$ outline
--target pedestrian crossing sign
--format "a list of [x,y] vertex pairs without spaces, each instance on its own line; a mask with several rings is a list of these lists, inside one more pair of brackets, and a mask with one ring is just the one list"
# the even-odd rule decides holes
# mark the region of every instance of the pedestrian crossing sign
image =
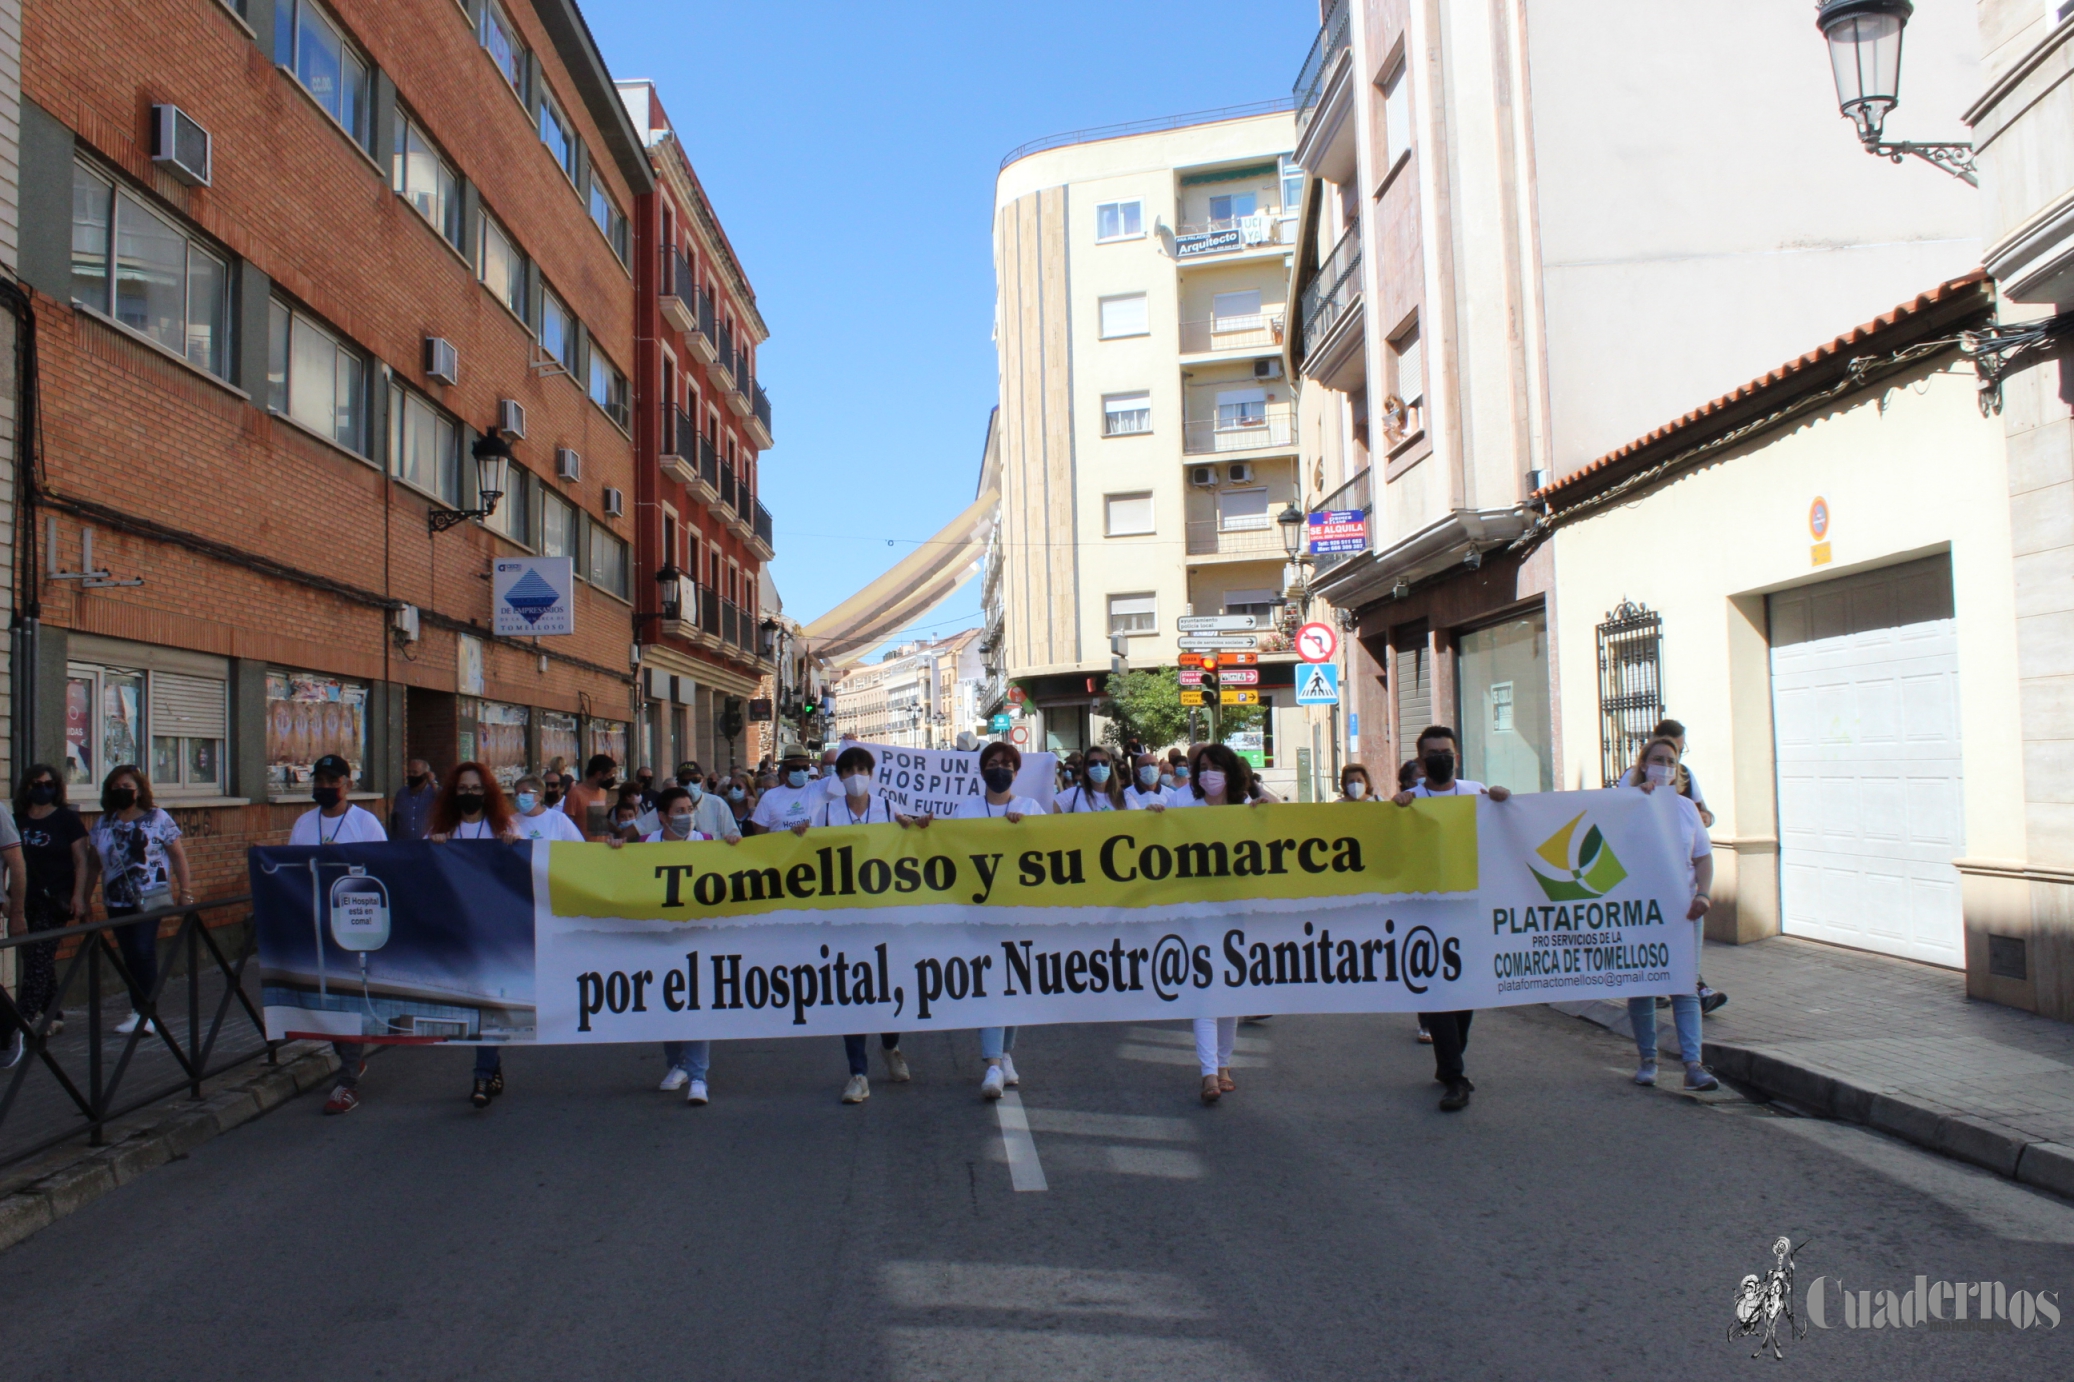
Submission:
[[1295,702],[1299,705],[1318,704],[1334,705],[1339,702],[1338,665],[1330,663],[1305,663],[1297,669]]

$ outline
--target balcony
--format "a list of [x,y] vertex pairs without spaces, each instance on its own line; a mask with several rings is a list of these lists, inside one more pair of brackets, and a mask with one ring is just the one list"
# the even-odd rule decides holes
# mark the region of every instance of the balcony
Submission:
[[1350,11],[1347,0],[1339,0],[1325,20],[1292,88],[1295,110],[1295,125],[1299,142],[1320,108],[1328,80],[1332,76],[1337,60],[1350,46]]
[[1362,264],[1361,225],[1351,223],[1303,292],[1300,348],[1302,373],[1340,392],[1350,392],[1365,381],[1361,269]]
[[724,321],[715,321],[716,349],[713,358],[708,361],[710,378],[725,391],[731,391],[736,387],[733,372],[735,364],[735,354],[731,332]]
[[1230,526],[1231,520],[1217,518],[1186,523],[1186,554],[1190,557],[1212,556],[1284,561],[1286,554],[1277,524],[1270,518],[1261,523],[1249,523],[1239,526]]
[[1215,220],[1204,223],[1184,223],[1176,227],[1174,255],[1178,261],[1273,248],[1294,243],[1296,231],[1295,215],[1268,211],[1246,216]]
[[[718,465],[716,448],[711,438],[701,435],[696,438],[693,468],[685,483],[696,501],[710,506],[717,501],[717,479]],[[686,460],[693,460],[693,456],[687,455]]]
[[715,360],[717,351],[716,316],[712,296],[702,288],[694,288],[697,300],[697,316],[695,328],[686,328],[686,341],[692,354],[703,364],[710,365]]
[[737,350],[733,368],[730,373],[730,386],[726,394],[726,401],[730,409],[739,417],[748,417],[751,411],[754,381],[750,366],[750,357],[745,345]]
[[692,419],[680,409],[666,408],[662,415],[664,434],[662,452],[658,459],[664,474],[689,487],[696,487],[698,479],[696,451],[700,439]]
[[725,461],[721,461],[718,468],[716,489],[718,498],[713,506],[717,514],[732,526],[737,502],[737,479],[734,467]]
[[699,589],[691,577],[678,573],[672,579],[661,581],[661,626],[664,635],[695,642],[698,633]]
[[677,330],[689,335],[698,332],[697,298],[698,290],[686,258],[680,250],[670,250],[662,256],[659,306],[666,321]]
[[757,499],[753,503],[751,547],[763,561],[770,561],[774,555],[772,519],[768,509]]
[[739,609],[733,602],[722,600],[719,605],[720,642],[724,646],[740,647]]
[[709,648],[715,648],[720,645],[722,624],[721,613],[722,604],[717,591],[702,586],[698,591],[699,603],[698,638],[701,644]]
[[[1372,520],[1372,469],[1364,469],[1337,489],[1314,504],[1310,512],[1358,511]],[[1360,553],[1353,552],[1317,553],[1313,558],[1314,572],[1321,573]],[[1371,530],[1369,541],[1373,544],[1374,535]]]
[[1288,449],[1294,445],[1295,423],[1293,404],[1267,405],[1264,413],[1252,411],[1233,416],[1184,422],[1184,454],[1191,456],[1252,452],[1267,448]]
[[1180,323],[1180,352],[1185,355],[1242,351],[1279,351],[1284,338],[1285,320],[1282,311],[1222,317]]
[[774,444],[771,429],[771,414],[769,398],[760,383],[753,383],[753,397],[751,415],[746,425],[749,434],[759,450],[767,449]]

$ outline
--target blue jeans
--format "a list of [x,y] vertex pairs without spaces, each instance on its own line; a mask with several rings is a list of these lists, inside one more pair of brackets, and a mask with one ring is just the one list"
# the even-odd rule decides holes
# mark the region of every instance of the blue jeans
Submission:
[[1018,1027],[988,1027],[979,1029],[982,1057],[988,1060],[994,1060],[1012,1052],[1015,1046]]
[[[868,1076],[868,1052],[866,1035],[845,1035],[844,1042],[847,1062],[851,1076]],[[900,1038],[900,1033],[886,1033],[881,1035],[882,1049],[888,1051],[897,1050]]]
[[490,1045],[477,1045],[474,1069],[474,1077],[478,1079],[489,1079],[501,1072],[501,1047]]
[[663,1052],[670,1069],[684,1069],[691,1080],[705,1081],[710,1065],[710,1041],[696,1041],[673,1041],[663,1043]]
[[[131,992],[131,1008],[140,1011],[157,981],[159,922],[155,921],[113,928],[121,957],[136,985]],[[141,906],[110,905],[105,908],[107,915],[113,917],[136,914],[146,909]],[[165,899],[155,896],[152,901],[154,907],[164,904]]]
[[[1670,999],[1683,1060],[1696,1063],[1702,1059],[1701,1014],[1699,999],[1695,993],[1671,994]],[[1655,997],[1628,998],[1627,1008],[1639,1055],[1645,1060],[1653,1060],[1657,1057],[1658,1036]]]

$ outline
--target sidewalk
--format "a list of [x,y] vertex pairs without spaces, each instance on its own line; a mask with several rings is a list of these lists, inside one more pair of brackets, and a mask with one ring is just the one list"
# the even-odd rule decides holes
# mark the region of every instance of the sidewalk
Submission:
[[[1701,960],[1702,973],[1731,1000],[1705,1021],[1705,1060],[1725,1080],[1822,1116],[1857,1122],[2037,1186],[2074,1198],[2074,1026],[1966,997],[1961,973],[1784,936],[1741,946],[1708,943]],[[1552,1005],[1628,1036],[1625,1004],[1594,1002]],[[1667,1012],[1661,1012],[1660,1049],[1678,1050]]]

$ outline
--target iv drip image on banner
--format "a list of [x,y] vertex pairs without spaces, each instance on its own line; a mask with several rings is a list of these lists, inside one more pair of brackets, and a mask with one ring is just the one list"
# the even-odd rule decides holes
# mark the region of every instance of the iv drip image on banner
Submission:
[[861,1024],[914,1029],[1286,1013],[1415,1012],[1690,990],[1697,937],[1669,799],[1619,791],[1422,802],[1410,808],[1281,805],[1250,809],[850,827],[758,836],[738,844],[398,844],[252,850],[269,1032],[386,1042],[615,1042],[843,1034]]

